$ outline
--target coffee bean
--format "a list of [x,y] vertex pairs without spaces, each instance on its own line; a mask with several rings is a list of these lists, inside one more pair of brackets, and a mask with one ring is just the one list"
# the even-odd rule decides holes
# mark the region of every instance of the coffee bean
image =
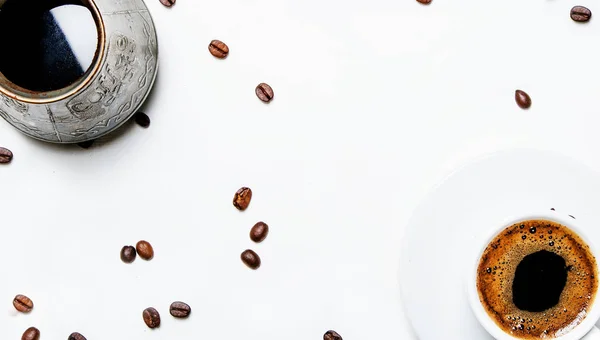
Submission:
[[132,263],[135,259],[137,254],[136,253],[136,249],[132,246],[124,246],[121,251],[120,256],[122,261],[126,263]]
[[209,45],[208,47],[209,51],[214,57],[222,59],[227,57],[229,52],[229,47],[224,43],[218,40],[212,40]]
[[87,340],[83,335],[77,332],[74,332],[69,336],[68,340]]
[[515,93],[515,99],[519,107],[523,108],[521,109],[526,109],[530,108],[531,104],[531,99],[529,95],[525,92],[521,90],[516,90]]
[[13,153],[9,150],[5,148],[1,147],[0,148],[0,164],[9,163],[11,162],[13,157]]
[[149,242],[145,241],[141,240],[143,241],[139,241],[136,245],[136,248],[137,252],[142,259],[146,260],[150,260],[154,257],[154,252],[153,248]]
[[336,332],[332,330],[330,330],[326,332],[323,337],[324,340],[343,340],[341,336]]
[[158,312],[155,308],[151,307],[149,307],[143,311],[143,319],[147,326],[152,329],[159,327],[161,322],[159,313]]
[[176,1],[177,0],[160,0],[161,4],[162,4],[167,7],[170,7],[174,5]]
[[151,122],[150,119],[145,113],[141,112],[137,112],[134,116],[135,122],[142,127],[146,128],[149,127]]
[[40,337],[40,332],[37,328],[33,327],[29,327],[23,334],[21,340],[38,340]]
[[88,149],[89,148],[94,144],[94,140],[88,140],[90,141],[81,142],[77,144],[80,147],[84,149]]
[[170,310],[170,314],[175,317],[180,318],[187,318],[191,312],[191,307],[187,304],[183,302],[178,301],[171,303]]
[[241,258],[244,263],[250,268],[255,270],[256,269],[260,267],[261,263],[260,257],[253,250],[247,249],[249,250],[245,250],[241,255]]
[[18,294],[13,300],[13,304],[17,311],[24,313],[28,313],[32,310],[34,306],[32,300],[26,296]]
[[274,95],[274,93],[272,89],[268,84],[264,83],[261,83],[256,87],[255,92],[256,94],[260,100],[266,103],[268,103],[273,99]]
[[250,203],[252,196],[252,191],[251,189],[246,187],[242,187],[235,193],[233,201],[233,204],[238,210],[242,211],[246,210],[248,206]]
[[257,222],[253,227],[250,232],[250,237],[252,241],[259,243],[263,241],[266,238],[269,231],[269,228],[267,224],[263,222]]
[[570,15],[572,19],[573,20],[577,22],[586,22],[590,20],[592,15],[591,11],[587,8],[582,6],[576,6],[571,9]]
[[417,0],[419,3],[424,4],[430,4],[432,0]]

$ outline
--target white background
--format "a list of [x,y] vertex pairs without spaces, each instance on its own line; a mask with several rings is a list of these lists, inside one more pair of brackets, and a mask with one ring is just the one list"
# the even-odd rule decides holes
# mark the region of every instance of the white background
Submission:
[[[547,0],[462,1],[436,0],[426,7],[413,0],[287,0],[237,0],[199,1],[181,0],[170,10],[154,0],[147,2],[159,32],[160,70],[156,85],[144,109],[153,121],[148,130],[130,124],[88,150],[36,142],[0,121],[0,144],[15,152],[13,163],[0,168],[0,262],[4,273],[0,283],[0,334],[3,339],[17,339],[31,324],[41,329],[43,339],[65,339],[73,331],[80,331],[90,339],[320,339],[327,329],[336,329],[346,339],[414,339],[399,298],[400,245],[406,221],[423,196],[451,170],[476,155],[513,147],[530,147],[560,151],[599,170],[600,60],[600,27],[596,19],[583,25],[572,22],[568,14],[573,5],[588,5],[594,11],[595,1]],[[118,257],[121,246],[148,239],[157,251],[154,260],[123,264]],[[243,185],[255,191],[250,207],[242,214],[231,205],[234,192]],[[254,245],[247,236],[251,226],[261,219],[270,225],[272,231],[262,245]],[[194,308],[190,320],[175,320],[167,313],[170,302],[183,299]],[[30,296],[35,302],[34,313],[18,316],[10,302],[18,292]],[[163,325],[153,332],[142,323],[142,310],[152,305],[162,314]],[[215,60],[206,49],[211,39],[226,41],[231,51],[227,60]],[[247,247],[256,250],[264,262],[258,271],[250,271],[238,257]],[[276,98],[269,106],[257,100],[253,90],[260,81],[271,84]],[[520,110],[513,101],[516,88],[529,92],[534,104],[529,111]]]

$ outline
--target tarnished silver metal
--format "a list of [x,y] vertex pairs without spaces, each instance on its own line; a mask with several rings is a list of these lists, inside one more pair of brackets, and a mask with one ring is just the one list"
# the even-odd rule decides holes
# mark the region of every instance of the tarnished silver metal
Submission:
[[[80,80],[63,89],[47,92],[36,92],[25,89],[11,82],[0,73],[0,115],[12,125],[27,135],[40,140],[56,143],[76,143],[95,139],[116,129],[135,113],[148,95],[156,77],[158,64],[158,48],[156,31],[151,17],[143,0],[80,0],[90,10],[94,18],[98,32],[98,45],[95,58],[91,66]],[[0,0],[1,7],[4,0]]]

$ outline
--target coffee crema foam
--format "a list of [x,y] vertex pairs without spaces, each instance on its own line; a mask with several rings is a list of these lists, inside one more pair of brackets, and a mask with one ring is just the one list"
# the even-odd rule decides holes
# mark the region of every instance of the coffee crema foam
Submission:
[[[545,220],[530,220],[511,225],[505,229],[491,241],[483,253],[477,269],[477,288],[480,300],[489,315],[501,329],[515,337],[525,339],[554,338],[564,335],[582,322],[594,300],[598,286],[596,261],[588,246],[575,232],[560,224]],[[567,277],[566,284],[556,305],[541,312],[532,312],[519,309],[513,301],[513,284],[517,267],[526,256],[543,250],[555,253],[566,261]]]

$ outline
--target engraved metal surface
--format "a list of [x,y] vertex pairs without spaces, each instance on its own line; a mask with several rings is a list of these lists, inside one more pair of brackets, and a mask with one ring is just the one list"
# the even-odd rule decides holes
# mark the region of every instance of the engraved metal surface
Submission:
[[99,51],[97,72],[91,73],[88,78],[81,81],[87,83],[75,92],[65,97],[49,98],[45,100],[28,100],[0,84],[0,115],[9,123],[27,135],[40,140],[56,143],[77,143],[98,138],[116,129],[134,114],[148,95],[156,77],[158,64],[158,48],[156,31],[151,17],[146,6],[142,0],[90,0],[99,15],[99,33],[104,35],[104,46],[100,46]]

